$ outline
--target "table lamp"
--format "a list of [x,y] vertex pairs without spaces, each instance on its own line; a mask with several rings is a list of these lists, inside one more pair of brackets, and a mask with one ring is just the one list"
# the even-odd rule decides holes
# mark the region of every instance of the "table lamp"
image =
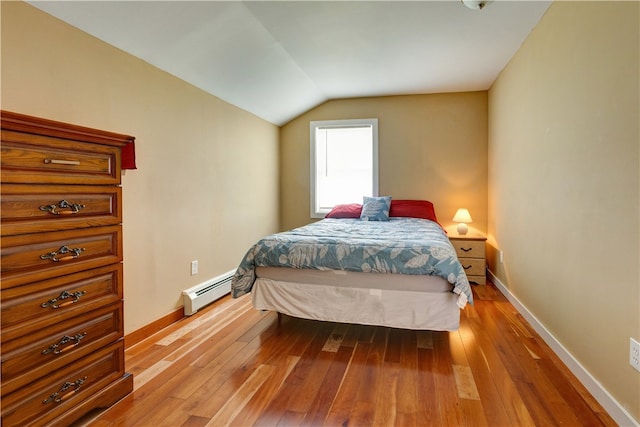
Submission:
[[471,223],[472,219],[468,210],[464,208],[459,208],[455,214],[453,218],[453,222],[458,222],[457,230],[458,234],[463,235],[467,234],[468,230],[467,223]]

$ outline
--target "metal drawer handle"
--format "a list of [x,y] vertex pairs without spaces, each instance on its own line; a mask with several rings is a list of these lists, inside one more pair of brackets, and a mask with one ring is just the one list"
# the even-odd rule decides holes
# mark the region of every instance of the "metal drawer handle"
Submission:
[[[67,305],[73,304],[79,301],[80,297],[86,294],[86,291],[78,291],[71,293],[65,290],[59,296],[41,304],[41,308],[45,308],[49,306],[54,309],[59,309],[57,308],[63,307]],[[74,298],[70,300],[60,303],[57,302],[60,300],[64,300],[70,298]]]
[[463,265],[463,269],[466,270],[471,269],[472,267],[472,265],[466,266]]
[[83,332],[72,336],[64,335],[57,344],[52,344],[46,349],[41,352],[43,354],[47,354],[52,353],[57,355],[65,352],[78,346],[80,342],[87,334],[87,332]]
[[[58,403],[68,398],[77,392],[87,379],[86,375],[84,378],[79,379],[74,382],[66,382],[60,387],[59,391],[52,393],[48,398],[43,400],[42,404],[47,404],[53,402]],[[69,389],[74,388],[71,390]]]
[[[46,211],[51,214],[56,215],[63,215],[76,214],[86,206],[83,204],[72,204],[65,200],[61,200],[57,205],[52,204],[48,205],[40,206],[40,211]],[[62,212],[56,209],[69,209]]]
[[[67,261],[78,258],[85,248],[76,248],[72,249],[65,245],[61,247],[58,251],[48,253],[40,255],[41,260],[51,260],[55,262],[62,262]],[[63,255],[62,257],[58,257],[59,255]]]
[[45,158],[44,161],[45,164],[54,164],[63,165],[78,166],[80,165],[80,161],[70,160],[65,160],[53,159]]
[[469,252],[474,248],[469,247],[471,248],[467,248],[461,247],[460,249],[465,252]]

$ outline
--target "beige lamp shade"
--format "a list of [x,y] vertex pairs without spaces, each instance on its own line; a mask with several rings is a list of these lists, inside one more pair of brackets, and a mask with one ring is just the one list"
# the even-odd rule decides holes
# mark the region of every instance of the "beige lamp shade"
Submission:
[[465,224],[473,222],[471,216],[468,210],[464,208],[458,209],[453,218],[453,222],[458,222],[459,224],[457,228],[457,232],[462,235],[467,234],[468,230],[468,226]]

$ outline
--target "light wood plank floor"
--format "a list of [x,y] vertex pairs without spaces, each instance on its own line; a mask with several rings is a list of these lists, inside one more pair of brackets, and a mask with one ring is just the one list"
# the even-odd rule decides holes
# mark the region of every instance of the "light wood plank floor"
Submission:
[[252,310],[249,298],[233,299],[226,297],[192,317],[176,323],[126,351],[126,369],[134,375],[134,392],[108,410],[84,418],[78,425],[103,426],[348,426],[614,426],[614,422],[495,287],[490,284],[474,287],[476,302],[462,312],[460,329],[455,332],[411,331],[387,328],[308,321],[284,316],[279,327],[276,314]]

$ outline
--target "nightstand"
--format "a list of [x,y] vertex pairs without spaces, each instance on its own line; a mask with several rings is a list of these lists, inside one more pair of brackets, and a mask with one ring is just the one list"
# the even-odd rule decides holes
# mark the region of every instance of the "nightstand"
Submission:
[[485,247],[486,237],[478,234],[469,234],[465,235],[460,235],[448,236],[456,251],[458,258],[462,265],[470,282],[483,285],[486,284],[486,254]]

